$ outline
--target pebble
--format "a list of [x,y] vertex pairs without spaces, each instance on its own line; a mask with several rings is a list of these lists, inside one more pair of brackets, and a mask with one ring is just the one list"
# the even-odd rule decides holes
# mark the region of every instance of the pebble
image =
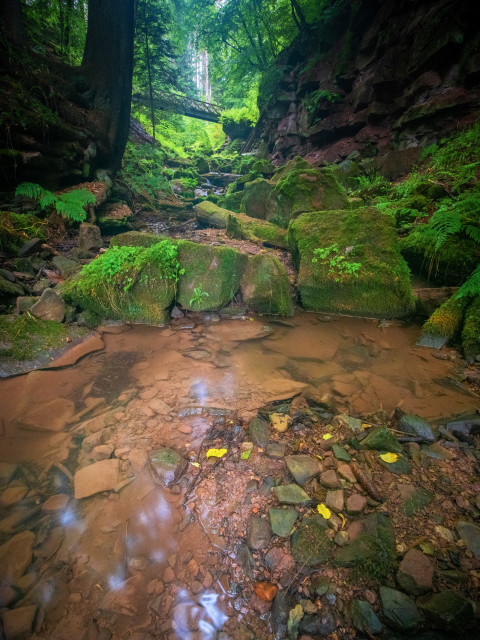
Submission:
[[339,489],[340,490],[331,490],[327,491],[325,503],[327,507],[328,507],[334,511],[339,512],[343,511],[344,505],[344,494],[343,490]]
[[167,583],[173,582],[175,579],[175,574],[172,568],[170,566],[165,569],[163,577],[164,582]]
[[346,504],[346,509],[347,513],[354,515],[359,514],[363,512],[367,505],[367,501],[365,497],[357,493],[354,493],[347,499]]
[[340,489],[340,483],[336,472],[332,469],[322,472],[320,476],[320,481],[322,485],[329,489]]

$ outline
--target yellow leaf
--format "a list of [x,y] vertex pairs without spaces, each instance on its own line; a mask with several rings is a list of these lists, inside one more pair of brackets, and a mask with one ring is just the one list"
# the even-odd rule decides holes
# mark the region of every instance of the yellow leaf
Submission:
[[393,463],[397,461],[399,456],[397,455],[399,454],[391,453],[380,454],[380,458],[384,461],[388,463]]
[[292,421],[291,417],[286,414],[280,413],[271,413],[270,416],[270,421],[272,425],[273,429],[274,429],[278,432],[285,432]]
[[323,460],[323,457],[317,454],[316,455],[316,456],[319,460]]
[[367,429],[372,427],[373,425],[365,423],[362,423],[362,429]]
[[323,435],[323,439],[326,440],[331,439],[333,437],[332,434],[328,433]]
[[342,520],[342,524],[341,529],[344,529],[346,522],[346,520],[342,513],[338,513],[338,515],[341,519]]
[[318,513],[324,517],[326,519],[330,519],[331,515],[331,511],[322,503],[322,504],[317,505],[317,509]]
[[221,458],[227,453],[227,449],[218,449],[212,448],[207,451],[206,456],[208,458],[212,457]]
[[192,466],[198,467],[199,468],[201,467],[200,463],[196,462],[191,462]]

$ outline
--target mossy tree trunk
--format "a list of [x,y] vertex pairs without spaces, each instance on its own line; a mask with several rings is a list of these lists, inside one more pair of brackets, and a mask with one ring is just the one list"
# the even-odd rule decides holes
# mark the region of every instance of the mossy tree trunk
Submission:
[[99,150],[100,164],[115,169],[119,167],[128,137],[132,86],[135,0],[89,0],[88,13],[88,26],[82,68],[85,77],[93,89],[90,107],[98,113],[98,125],[106,132],[105,147]]

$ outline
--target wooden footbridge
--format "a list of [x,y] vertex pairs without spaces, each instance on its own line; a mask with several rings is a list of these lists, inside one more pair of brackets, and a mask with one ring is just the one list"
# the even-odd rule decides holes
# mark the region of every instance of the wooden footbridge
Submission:
[[151,101],[155,109],[171,112],[211,122],[219,122],[221,114],[221,110],[219,106],[214,104],[201,101],[177,94],[164,92],[154,92],[152,101],[149,96],[145,96],[138,94],[132,95],[132,102],[142,105],[151,106]]

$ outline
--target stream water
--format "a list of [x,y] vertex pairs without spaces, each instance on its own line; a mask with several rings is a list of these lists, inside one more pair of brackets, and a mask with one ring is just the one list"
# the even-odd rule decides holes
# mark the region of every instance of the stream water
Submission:
[[[241,638],[242,623],[257,625],[259,637],[270,637],[268,617],[249,611],[235,577],[241,569],[230,528],[235,519],[241,530],[244,504],[250,509],[263,498],[250,497],[248,485],[257,475],[239,455],[246,428],[263,404],[303,392],[311,403],[327,403],[335,413],[386,416],[398,406],[431,420],[475,410],[477,399],[457,382],[458,358],[440,360],[435,352],[415,346],[420,329],[397,322],[384,323],[372,320],[300,314],[290,320],[238,319],[198,323],[186,319],[165,329],[145,326],[104,328],[104,349],[87,355],[73,366],[0,380],[1,431],[0,444],[0,482],[5,488],[0,495],[0,544],[24,535],[19,548],[0,547],[0,566],[8,568],[10,580],[0,588],[1,605],[28,609],[34,637],[74,640],[88,638],[183,638],[188,639]],[[73,477],[82,467],[105,460],[118,460],[118,474],[106,491],[76,500],[73,495]],[[179,483],[167,488],[156,482],[147,459],[161,447],[171,447],[189,459],[189,466]],[[207,447],[228,447],[222,470],[204,456]],[[272,474],[283,461],[271,460]]]

